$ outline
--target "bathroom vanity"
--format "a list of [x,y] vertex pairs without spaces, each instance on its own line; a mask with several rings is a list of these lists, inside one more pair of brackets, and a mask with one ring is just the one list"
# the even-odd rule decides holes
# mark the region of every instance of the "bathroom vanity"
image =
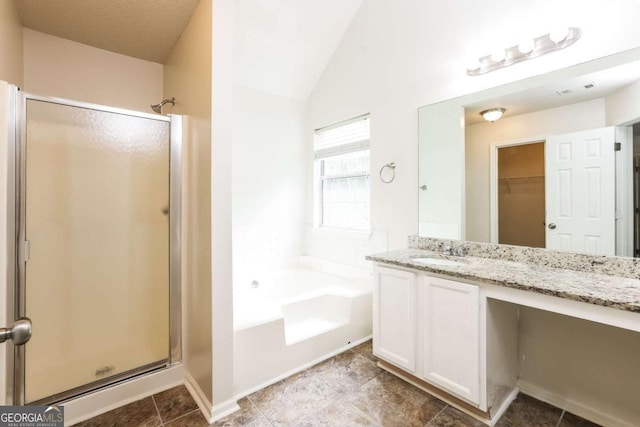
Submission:
[[[408,249],[372,255],[367,258],[376,263],[374,291],[374,354],[380,358],[382,367],[444,400],[490,425],[496,422],[521,389],[527,392],[526,385],[519,383],[519,309],[529,307],[640,333],[640,280],[635,276],[638,264],[636,259],[556,252],[548,250],[480,243],[448,241],[429,238],[411,237]],[[616,414],[589,413],[574,405],[568,409],[606,425],[633,425],[616,418]],[[457,247],[463,244],[467,255],[462,257],[443,255],[443,248],[447,246]],[[550,396],[548,400],[559,400],[562,396]],[[561,406],[563,402],[553,401],[554,405]]]

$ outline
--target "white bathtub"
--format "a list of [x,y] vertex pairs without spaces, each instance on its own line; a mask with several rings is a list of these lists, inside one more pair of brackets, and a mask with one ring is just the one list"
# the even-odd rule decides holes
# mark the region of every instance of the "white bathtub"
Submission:
[[234,357],[236,377],[236,393],[243,394],[275,381],[371,336],[371,324],[372,284],[370,271],[331,262],[301,257],[296,264],[288,268],[270,272],[237,272],[234,278]]

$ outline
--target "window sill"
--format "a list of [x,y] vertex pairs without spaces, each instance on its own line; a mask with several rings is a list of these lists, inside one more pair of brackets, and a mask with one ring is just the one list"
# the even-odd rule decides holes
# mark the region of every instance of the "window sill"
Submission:
[[314,226],[312,229],[312,233],[327,236],[343,237],[355,240],[369,240],[373,234],[371,230],[362,231],[360,230],[353,230],[333,228]]

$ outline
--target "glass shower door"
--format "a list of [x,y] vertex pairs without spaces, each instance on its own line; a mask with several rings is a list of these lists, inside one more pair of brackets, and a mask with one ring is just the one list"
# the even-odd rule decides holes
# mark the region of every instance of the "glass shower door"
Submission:
[[33,321],[33,336],[24,349],[24,403],[57,401],[135,373],[166,365],[169,358],[169,197],[170,169],[170,124],[168,118],[128,114],[118,110],[106,110],[26,98],[26,135],[23,139],[21,173],[20,241],[26,240],[21,276],[24,313]]

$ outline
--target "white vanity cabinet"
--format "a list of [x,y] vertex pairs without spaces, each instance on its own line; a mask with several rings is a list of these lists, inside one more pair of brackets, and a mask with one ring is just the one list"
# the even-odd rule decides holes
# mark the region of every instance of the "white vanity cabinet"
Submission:
[[422,321],[422,378],[455,395],[478,406],[480,395],[480,341],[479,286],[423,275],[421,275],[422,293],[418,310]]
[[[526,269],[499,260],[471,258],[459,259],[438,257],[434,252],[411,249],[367,257],[375,263],[373,350],[382,368],[488,425],[496,425],[509,406],[520,392],[542,399],[577,415],[604,425],[639,425],[637,411],[620,403],[625,419],[619,418],[619,413],[604,404],[596,411],[590,404],[591,395],[583,401],[568,401],[566,393],[549,390],[538,383],[553,381],[553,372],[545,372],[545,378],[523,375],[528,366],[553,367],[552,358],[542,351],[550,343],[531,341],[546,336],[541,334],[526,334],[533,315],[547,316],[551,313],[572,318],[566,330],[576,325],[576,319],[586,320],[585,329],[595,323],[640,333],[640,325],[637,308],[638,283],[629,279],[599,275],[596,280],[592,275],[564,269],[555,270],[540,266]],[[594,295],[613,304],[623,301],[622,309],[590,302]],[[591,358],[587,364],[578,359],[580,366],[596,367],[600,357]],[[560,342],[564,336],[561,330],[548,336]],[[448,261],[468,264],[462,268],[455,264],[448,268]],[[573,286],[578,280],[583,281],[584,289]],[[590,344],[585,335],[582,344],[587,348]],[[618,356],[611,353],[612,359],[603,359],[603,365]],[[539,267],[540,277],[532,277]],[[558,296],[552,292],[563,292],[567,295]],[[526,310],[523,323],[521,315],[522,309]],[[523,346],[530,348],[526,353],[521,350]],[[512,279],[505,280],[507,273]]]
[[473,285],[403,270],[377,266],[375,270],[373,348],[374,354],[384,360],[476,407],[480,407],[480,340],[479,287]]
[[383,359],[412,373],[416,372],[416,329],[417,323],[416,308],[417,298],[416,273],[381,267],[377,267],[375,271],[375,283],[373,297],[374,308],[373,313],[373,352]]

